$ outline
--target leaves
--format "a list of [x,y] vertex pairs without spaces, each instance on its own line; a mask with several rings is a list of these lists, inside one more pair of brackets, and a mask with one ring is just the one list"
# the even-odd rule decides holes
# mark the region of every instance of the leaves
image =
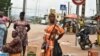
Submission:
[[11,0],[0,0],[0,10],[5,12],[6,16],[7,14],[8,11],[7,11],[10,6],[12,5]]

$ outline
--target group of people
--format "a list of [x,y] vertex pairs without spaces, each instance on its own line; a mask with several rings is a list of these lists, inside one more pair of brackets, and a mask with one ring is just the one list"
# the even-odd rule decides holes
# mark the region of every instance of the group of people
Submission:
[[[79,30],[85,26],[84,18],[80,17],[78,18],[80,19],[72,19],[71,17],[71,19],[67,17],[64,17],[63,21],[62,19],[63,28],[66,29],[66,34],[67,32],[70,33],[76,33],[77,29]],[[65,14],[65,16],[66,16],[66,15]]]
[[[5,34],[6,33],[5,35],[4,33],[3,39],[3,43],[4,43],[1,50],[0,51],[6,52],[11,54],[14,53],[19,53],[23,52],[23,56],[25,56],[26,47],[28,44],[28,38],[27,33],[30,29],[30,25],[26,19],[25,21],[25,12],[21,12],[19,16],[20,18],[20,20],[17,20],[15,21],[13,26],[14,30],[12,32],[12,36],[13,40],[9,43],[4,42],[6,41],[7,33],[7,27],[8,29],[12,21],[13,20],[11,20],[6,17],[4,18],[3,12],[2,14],[0,11],[0,27],[3,28],[1,27],[5,28],[6,30]],[[48,18],[49,19],[49,23],[47,27],[44,31],[45,31],[45,33],[43,37],[43,41],[44,40],[42,45],[41,48],[42,52],[42,56],[56,56],[54,55],[59,56],[63,55],[62,54],[62,52],[58,52],[54,50],[57,50],[56,48],[58,44],[59,48],[60,49],[57,49],[61,51],[60,45],[59,45],[58,41],[61,37],[62,39],[62,37],[64,33],[64,29],[58,25],[55,23],[57,23],[56,20],[56,15],[52,13],[51,13]],[[10,22],[9,23],[8,27],[6,26],[6,22]],[[5,26],[5,27],[2,26],[2,24]],[[0,38],[2,38],[1,36]]]
[[[13,39],[10,43],[6,43],[7,31],[7,29],[10,25],[12,21],[13,20],[7,19],[9,18],[4,16],[2,10],[0,13],[0,28],[1,28],[5,29],[4,33],[5,31],[4,36],[0,37],[1,41],[3,37],[3,42],[0,44],[3,44],[1,50],[0,51],[7,52],[11,54],[14,53],[21,53],[23,50],[23,56],[25,56],[26,47],[28,44],[28,40],[27,33],[30,29],[30,23],[29,25],[28,21],[26,21],[24,17],[25,17],[25,12],[21,12],[19,16],[20,18],[20,20],[16,20],[14,23],[14,27],[13,25],[14,30],[12,31],[12,35]],[[8,27],[6,25],[7,22],[9,22],[9,23]]]
[[[3,46],[2,44],[2,49],[1,49],[0,50],[1,51],[9,53],[13,54],[11,53],[22,53],[23,51],[23,56],[25,56],[26,47],[28,46],[28,37],[27,33],[29,32],[31,28],[30,29],[30,24],[28,22],[25,18],[25,12],[21,12],[19,16],[20,18],[20,20],[18,20],[14,21],[14,22],[7,17],[6,17],[2,14],[4,13],[0,11],[0,30],[2,27],[5,31],[3,32],[5,32],[3,37],[0,37],[0,39],[3,38],[2,42]],[[43,43],[41,47],[41,56],[62,56],[62,51],[60,46],[58,42],[59,39],[61,39],[65,32],[64,28],[65,26],[65,25],[62,27],[57,24],[56,15],[52,13],[50,13],[48,17],[49,22],[48,26],[44,29],[45,33],[43,37]],[[12,36],[13,40],[9,43],[6,43],[6,39],[8,30],[7,29],[11,26],[9,25],[13,22],[14,24],[13,26],[14,30],[12,32]],[[80,27],[79,27],[80,29],[84,27],[84,20],[83,22],[82,17],[79,21]],[[8,25],[6,24],[8,21],[9,23]],[[66,23],[65,21],[64,25]],[[1,47],[0,45],[0,49]]]

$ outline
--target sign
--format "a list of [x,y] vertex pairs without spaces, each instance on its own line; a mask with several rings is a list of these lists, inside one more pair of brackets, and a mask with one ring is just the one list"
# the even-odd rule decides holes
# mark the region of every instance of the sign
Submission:
[[86,1],[84,0],[72,0],[73,3],[77,5],[80,5],[84,3]]
[[64,4],[60,5],[60,10],[67,10],[67,9],[66,5],[62,5]]

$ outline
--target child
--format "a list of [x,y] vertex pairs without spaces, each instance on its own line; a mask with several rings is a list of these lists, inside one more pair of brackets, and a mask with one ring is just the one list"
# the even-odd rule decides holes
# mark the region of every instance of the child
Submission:
[[3,46],[3,51],[11,54],[17,53],[21,53],[22,49],[22,43],[20,42],[22,42],[20,38],[19,36],[18,38],[18,33],[15,31],[13,31],[12,34],[13,40],[9,43],[7,43],[7,44]]

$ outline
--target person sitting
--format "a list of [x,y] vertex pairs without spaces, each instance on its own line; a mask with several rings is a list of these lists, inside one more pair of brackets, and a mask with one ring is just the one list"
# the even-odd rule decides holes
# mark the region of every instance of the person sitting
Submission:
[[3,46],[3,52],[8,52],[6,53],[12,54],[21,53],[22,49],[22,43],[20,42],[22,42],[20,38],[19,36],[18,38],[18,33],[16,31],[12,31],[12,35],[13,39],[10,43],[7,43],[7,44]]

